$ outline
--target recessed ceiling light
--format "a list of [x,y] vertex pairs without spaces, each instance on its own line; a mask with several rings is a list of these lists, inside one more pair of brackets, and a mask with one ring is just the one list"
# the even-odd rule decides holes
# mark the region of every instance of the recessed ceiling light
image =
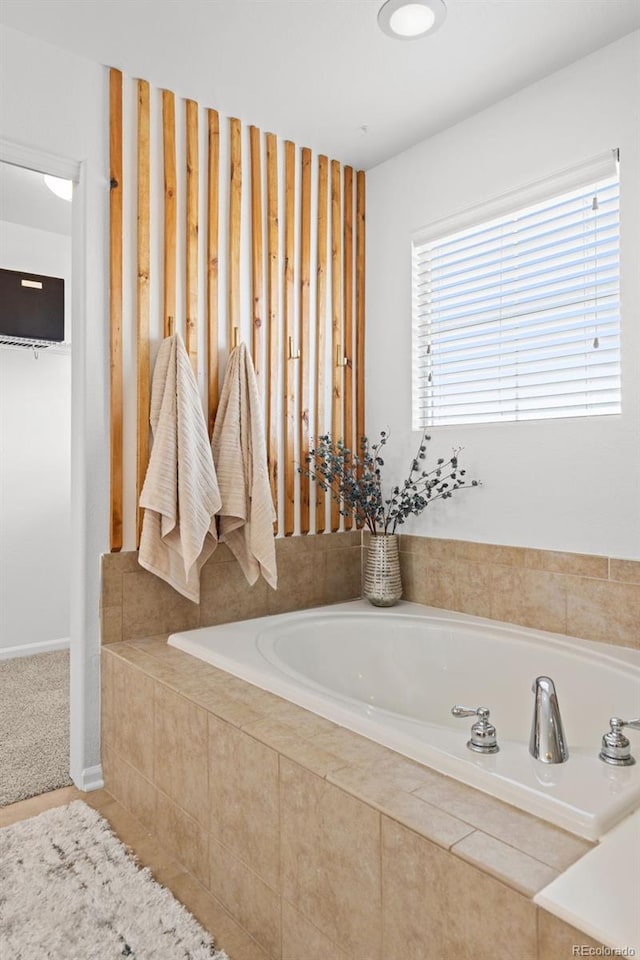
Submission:
[[46,186],[57,196],[66,201],[71,201],[73,193],[73,184],[71,180],[57,177],[50,175],[43,175]]
[[446,15],[446,8],[443,0],[387,0],[381,8],[378,14],[378,22],[383,32],[396,39],[403,40],[412,40],[417,39],[437,29],[443,21]]

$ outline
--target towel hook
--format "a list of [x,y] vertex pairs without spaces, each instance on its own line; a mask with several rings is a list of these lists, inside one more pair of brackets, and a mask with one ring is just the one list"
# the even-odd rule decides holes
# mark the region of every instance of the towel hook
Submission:
[[238,346],[239,338],[239,334],[238,327],[234,325],[232,333],[232,349],[234,349]]
[[339,343],[336,350],[336,367],[346,367],[349,362],[348,358],[344,354]]
[[170,337],[174,336],[175,332],[175,320],[173,316],[168,316],[168,336]]
[[288,360],[296,360],[300,359],[301,354],[300,353],[300,348],[294,355],[293,350],[293,340],[292,336],[289,336],[288,341]]

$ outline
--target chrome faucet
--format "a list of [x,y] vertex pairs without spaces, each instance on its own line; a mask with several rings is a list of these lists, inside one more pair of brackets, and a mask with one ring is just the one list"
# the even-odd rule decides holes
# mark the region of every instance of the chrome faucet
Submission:
[[566,762],[569,756],[568,748],[563,728],[554,682],[548,677],[540,676],[533,682],[532,690],[535,698],[533,719],[530,738],[529,751],[533,757],[544,763],[552,764]]

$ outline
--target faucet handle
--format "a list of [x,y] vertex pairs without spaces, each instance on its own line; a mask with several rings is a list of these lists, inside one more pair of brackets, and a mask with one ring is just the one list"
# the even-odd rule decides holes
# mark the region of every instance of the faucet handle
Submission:
[[463,718],[476,715],[482,718],[488,719],[490,715],[490,711],[487,707],[470,708],[459,705],[456,705],[451,708],[452,715],[457,718]]
[[470,738],[466,747],[475,752],[485,754],[497,753],[499,749],[497,742],[497,732],[495,726],[489,722],[490,710],[485,707],[470,708],[459,705],[454,705],[451,710],[453,716],[459,718],[477,716],[478,720],[472,725]]
[[628,766],[635,764],[635,759],[631,754],[631,745],[629,739],[621,732],[625,726],[640,731],[640,718],[625,721],[618,717],[610,717],[610,730],[602,737],[602,747],[598,757],[605,762],[613,765]]

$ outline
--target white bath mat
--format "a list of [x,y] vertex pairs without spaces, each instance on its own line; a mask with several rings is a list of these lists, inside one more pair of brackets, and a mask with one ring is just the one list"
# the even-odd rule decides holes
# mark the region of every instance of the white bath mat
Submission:
[[80,800],[48,811],[0,830],[0,956],[19,960],[119,960],[125,956],[133,960],[228,960],[226,954],[214,950],[211,938],[170,892],[154,881],[149,870],[140,868],[103,818]]

